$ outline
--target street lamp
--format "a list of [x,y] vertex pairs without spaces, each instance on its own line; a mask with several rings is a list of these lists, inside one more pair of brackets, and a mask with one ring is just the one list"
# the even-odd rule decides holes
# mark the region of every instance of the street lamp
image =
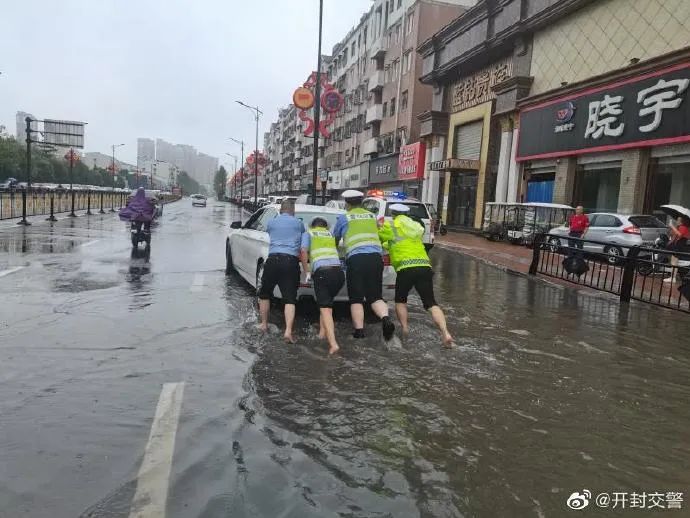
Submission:
[[114,144],[111,146],[112,150],[112,195],[111,212],[115,212],[114,206],[115,196],[115,170],[116,172],[115,165],[115,149],[125,145],[124,143],[120,144]]
[[[241,161],[240,161],[242,172],[244,172],[244,143],[242,140],[238,140],[232,137],[228,137],[228,139],[236,143],[241,145]],[[240,183],[240,200],[242,199],[243,195],[243,177]]]
[[224,153],[234,159],[233,179],[233,183],[232,187],[233,187],[231,195],[231,198],[234,198],[235,194],[235,186],[236,178],[235,176],[237,172],[237,165],[238,159],[237,155],[225,152],[227,153]]
[[255,151],[254,158],[254,173],[255,177],[254,188],[254,204],[255,210],[257,206],[258,186],[258,146],[259,124],[259,117],[263,114],[258,107],[254,107],[246,104],[241,101],[235,101],[237,103],[246,108],[247,108],[255,113],[256,131]]

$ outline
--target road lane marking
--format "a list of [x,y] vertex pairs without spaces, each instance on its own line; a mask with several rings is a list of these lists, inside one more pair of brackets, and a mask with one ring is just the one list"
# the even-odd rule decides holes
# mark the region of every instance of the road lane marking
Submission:
[[96,239],[98,240],[93,240],[81,245],[82,248],[88,247],[93,245],[99,242],[100,240]]
[[163,518],[165,514],[168,489],[176,436],[184,388],[184,382],[177,383],[164,383],[152,425],[149,438],[137,479],[137,489],[132,502],[129,518]]
[[197,273],[194,277],[192,285],[190,288],[191,293],[192,292],[201,292],[204,286],[204,275]]
[[0,277],[3,277],[11,274],[26,268],[26,266],[17,266],[19,267],[15,267],[0,271]]

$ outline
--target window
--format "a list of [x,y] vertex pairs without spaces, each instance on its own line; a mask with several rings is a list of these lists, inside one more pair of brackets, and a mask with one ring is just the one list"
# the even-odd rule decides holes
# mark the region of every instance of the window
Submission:
[[394,42],[396,43],[400,42],[401,38],[401,24],[396,24],[395,28],[394,29],[394,35],[395,33]]
[[379,203],[377,200],[369,199],[371,200],[366,200],[362,203],[362,207],[367,210],[376,215],[379,213]]
[[351,56],[353,59],[355,58],[356,50],[355,42],[353,41],[352,45],[351,46]]
[[344,51],[343,56],[342,63],[341,61],[342,66],[345,66],[346,62],[347,64],[348,56],[348,50],[347,47]]
[[402,112],[406,111],[408,103],[408,92],[407,90],[403,92],[402,93],[401,95],[400,112]]
[[402,0],[398,0],[397,7],[399,10],[402,6]]
[[385,67],[384,74],[384,82],[387,83],[391,81],[391,67],[390,65],[386,65]]
[[595,227],[618,227],[622,225],[621,221],[613,215],[607,214],[599,214],[594,217],[592,222],[590,226]]
[[401,60],[397,59],[392,63],[392,68],[391,79],[394,80],[398,78],[400,61]]
[[390,116],[391,116],[395,115],[396,103],[396,98],[392,98],[390,102]]
[[411,68],[412,58],[411,51],[407,51],[403,56],[403,58],[402,73],[406,73],[410,72]]
[[260,210],[250,217],[247,221],[244,226],[245,229],[256,230],[260,230],[259,226],[262,218],[267,211],[265,210]]
[[405,32],[407,34],[411,34],[413,30],[414,18],[414,13],[409,13],[405,18],[406,29]]
[[383,105],[382,113],[383,117],[386,117],[387,115],[387,102],[384,102]]

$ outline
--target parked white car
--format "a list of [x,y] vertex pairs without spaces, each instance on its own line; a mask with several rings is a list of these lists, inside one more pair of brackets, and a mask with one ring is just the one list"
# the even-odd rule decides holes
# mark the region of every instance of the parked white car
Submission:
[[424,227],[423,241],[427,250],[431,249],[434,245],[435,236],[432,219],[425,204],[413,198],[403,198],[395,196],[371,196],[364,199],[363,203],[363,207],[376,215],[379,225],[386,221],[392,221],[392,216],[390,206],[394,204],[403,204],[410,208],[409,216],[420,221]]
[[[257,210],[243,225],[240,221],[233,222],[226,239],[226,274],[235,271],[258,291],[263,271],[263,266],[268,256],[269,244],[269,237],[266,231],[268,222],[278,216],[280,207],[276,205],[268,205]],[[344,214],[344,210],[308,205],[295,205],[295,216],[302,221],[307,229],[313,219],[318,216],[327,219],[331,231],[334,227],[338,216]],[[393,300],[396,276],[395,272],[390,263],[388,255],[384,255],[383,294],[385,300]],[[304,271],[302,273],[297,298],[302,299],[314,298],[314,293],[311,281],[306,284]],[[347,289],[346,284],[335,298],[335,302],[344,302],[348,301]],[[275,298],[281,299],[280,291],[277,286],[274,293]],[[341,246],[341,257],[344,261],[344,252]]]

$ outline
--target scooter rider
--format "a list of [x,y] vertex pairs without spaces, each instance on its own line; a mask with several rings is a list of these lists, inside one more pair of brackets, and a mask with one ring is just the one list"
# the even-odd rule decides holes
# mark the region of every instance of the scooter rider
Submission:
[[337,243],[343,238],[346,251],[347,284],[354,330],[353,337],[364,338],[364,302],[371,305],[372,310],[382,321],[382,332],[385,340],[390,340],[394,333],[395,327],[389,315],[388,307],[382,296],[383,261],[382,256],[383,251],[378,236],[376,216],[362,207],[364,194],[356,190],[348,190],[341,194],[346,203],[347,213],[338,217],[333,233]]
[[[335,240],[329,230],[327,221],[321,217],[316,217],[312,221],[309,229],[302,235],[301,252],[301,259],[303,270],[306,274],[307,283],[312,278],[316,301],[320,310],[320,326],[319,337],[327,339],[329,346],[329,354],[335,354],[339,349],[335,336],[334,324],[332,311],[334,299],[345,283],[345,277],[341,264]],[[311,263],[311,273],[309,268]]]
[[425,309],[431,313],[434,322],[440,330],[444,347],[452,347],[453,339],[448,331],[444,313],[435,301],[433,285],[433,273],[430,261],[422,240],[424,232],[424,227],[406,215],[410,208],[403,204],[394,204],[390,207],[393,217],[393,221],[386,221],[379,230],[379,237],[384,246],[389,252],[392,264],[397,273],[396,280],[395,297],[396,313],[401,324],[403,335],[408,335],[408,319],[407,300],[409,293],[413,287],[417,290]]

